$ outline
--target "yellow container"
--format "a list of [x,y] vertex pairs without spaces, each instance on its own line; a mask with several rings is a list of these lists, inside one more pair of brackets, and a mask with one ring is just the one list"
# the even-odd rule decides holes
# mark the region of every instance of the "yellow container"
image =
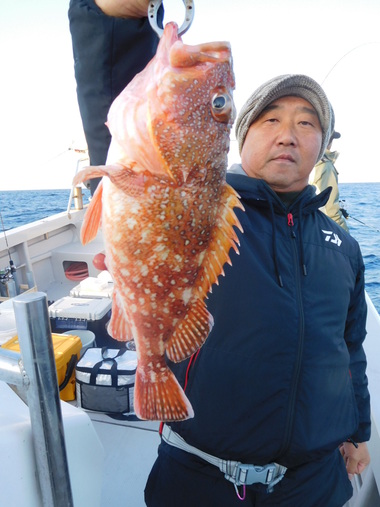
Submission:
[[[76,362],[79,358],[80,351],[82,347],[82,343],[79,337],[74,335],[66,335],[53,333],[52,338],[59,386],[63,385],[70,361],[73,355],[76,356],[76,360],[72,361],[73,366],[71,375],[66,386],[60,390],[60,398],[65,401],[70,401],[75,399],[75,366]],[[2,347],[16,352],[21,352],[17,335],[2,345]]]

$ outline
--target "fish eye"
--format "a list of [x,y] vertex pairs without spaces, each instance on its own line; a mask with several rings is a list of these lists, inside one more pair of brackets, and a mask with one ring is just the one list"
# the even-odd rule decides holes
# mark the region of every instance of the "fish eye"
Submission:
[[217,93],[212,97],[211,104],[211,111],[214,118],[219,121],[228,121],[231,115],[233,109],[231,96],[226,93]]
[[224,108],[226,104],[226,97],[223,95],[217,95],[213,97],[213,100],[212,105],[215,110],[220,110]]

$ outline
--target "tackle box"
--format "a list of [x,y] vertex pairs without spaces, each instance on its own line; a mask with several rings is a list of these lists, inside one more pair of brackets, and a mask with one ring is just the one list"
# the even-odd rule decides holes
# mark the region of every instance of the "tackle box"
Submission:
[[[57,374],[58,384],[60,387],[60,398],[65,401],[70,401],[75,399],[75,366],[79,358],[82,342],[78,336],[57,334],[53,333],[52,338],[55,359]],[[20,352],[20,347],[17,335],[2,345],[2,347],[15,352]],[[68,378],[65,387],[63,387],[67,375]]]
[[60,333],[69,330],[91,330],[95,335],[95,343],[97,347],[121,348],[125,347],[125,343],[117,341],[110,336],[107,331],[107,325],[111,316],[112,299],[108,298],[83,298],[67,296],[58,300],[49,306],[49,314],[52,331]]

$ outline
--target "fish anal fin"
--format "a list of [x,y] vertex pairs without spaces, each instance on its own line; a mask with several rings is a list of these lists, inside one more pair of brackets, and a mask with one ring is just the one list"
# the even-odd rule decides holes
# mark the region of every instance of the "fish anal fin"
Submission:
[[136,414],[140,419],[147,420],[156,420],[166,422],[183,420],[194,417],[194,413],[190,403],[174,375],[163,360],[159,369],[154,371],[138,366],[136,373],[134,397],[134,407]]
[[211,331],[213,324],[213,320],[212,316],[208,311],[204,302],[198,298],[192,303],[190,303],[190,307],[183,320],[177,326],[173,334],[166,343],[166,352],[169,359],[175,362],[179,362],[189,357],[201,347]]
[[93,240],[96,236],[101,223],[102,207],[102,201],[103,185],[101,181],[96,189],[88,207],[84,218],[81,230],[81,240],[84,245],[88,243]]
[[126,316],[122,306],[120,302],[120,298],[118,292],[116,288],[114,288],[112,299],[112,310],[110,322],[108,324],[107,328],[107,332],[115,339],[121,341],[131,341],[133,338],[129,323]]

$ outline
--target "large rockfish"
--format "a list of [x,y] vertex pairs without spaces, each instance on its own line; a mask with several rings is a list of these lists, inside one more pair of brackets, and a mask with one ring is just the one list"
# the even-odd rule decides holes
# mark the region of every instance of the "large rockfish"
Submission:
[[225,181],[230,132],[235,115],[232,93],[234,82],[230,45],[225,42],[208,43],[195,46],[184,45],[178,36],[176,23],[168,23],[165,28],[155,56],[143,71],[135,77],[113,103],[109,112],[107,124],[113,137],[106,166],[87,167],[74,178],[74,185],[93,177],[105,176],[95,192],[87,211],[81,233],[83,244],[92,241],[101,223],[105,242],[106,265],[114,281],[112,315],[108,330],[115,339],[126,341],[135,340],[138,359],[135,387],[135,412],[142,419],[169,421],[185,419],[194,415],[191,405],[165,361],[165,356],[177,362],[189,357],[203,344],[214,324],[205,304],[205,297],[229,260],[230,247],[237,251],[238,240],[233,226],[241,227],[232,208],[242,206],[236,193]]

